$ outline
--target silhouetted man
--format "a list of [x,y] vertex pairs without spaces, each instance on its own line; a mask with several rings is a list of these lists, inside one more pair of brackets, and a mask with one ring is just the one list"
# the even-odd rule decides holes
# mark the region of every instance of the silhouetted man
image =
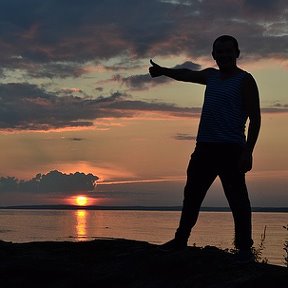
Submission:
[[[233,214],[235,229],[235,245],[239,252],[238,256],[244,260],[252,259],[251,248],[253,244],[251,218],[251,208],[245,181],[245,173],[252,169],[252,153],[258,137],[261,121],[258,89],[255,81],[251,74],[237,67],[237,59],[240,54],[237,40],[233,37],[228,35],[223,35],[216,39],[213,44],[212,56],[220,69],[210,68],[199,71],[195,71],[187,69],[173,69],[162,67],[150,60],[151,66],[149,70],[151,77],[157,77],[163,75],[179,81],[196,83],[206,85],[204,101],[197,137],[196,146],[189,163],[187,170],[187,180],[184,192],[184,198],[180,222],[174,238],[161,246],[167,250],[180,249],[186,247],[191,230],[196,223],[202,202],[209,188],[217,176],[219,176],[227,199]],[[245,125],[249,118],[247,137],[245,135]]]

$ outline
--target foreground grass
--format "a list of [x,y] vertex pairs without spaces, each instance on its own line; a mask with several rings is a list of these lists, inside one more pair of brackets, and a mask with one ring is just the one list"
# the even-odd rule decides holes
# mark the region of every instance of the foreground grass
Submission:
[[237,263],[233,254],[215,247],[189,247],[183,251],[169,252],[161,251],[157,245],[137,241],[116,239],[100,239],[86,242],[36,242],[19,244],[0,241],[0,270],[1,288],[27,287],[56,288],[90,287],[109,288],[165,288],[218,287],[224,288],[228,287],[263,288],[267,287],[288,288],[288,269],[284,267],[262,263],[253,262],[245,265]]

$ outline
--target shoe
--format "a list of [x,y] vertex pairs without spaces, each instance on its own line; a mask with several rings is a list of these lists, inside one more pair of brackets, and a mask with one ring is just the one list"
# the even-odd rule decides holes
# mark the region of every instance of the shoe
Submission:
[[251,250],[252,249],[248,249],[242,250],[244,249],[240,249],[236,254],[236,262],[239,264],[246,264],[250,263],[255,262],[255,257]]
[[182,250],[186,248],[187,248],[187,241],[188,240],[178,239],[175,238],[159,246],[160,250],[165,251],[175,251]]

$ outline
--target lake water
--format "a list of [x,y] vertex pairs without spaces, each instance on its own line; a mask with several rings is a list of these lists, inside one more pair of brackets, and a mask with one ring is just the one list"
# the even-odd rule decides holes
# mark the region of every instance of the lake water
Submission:
[[[177,228],[180,215],[179,211],[133,211],[81,210],[10,210],[0,209],[0,240],[16,242],[47,241],[82,241],[105,237],[112,238],[123,238],[150,242],[151,243],[160,244],[173,238],[176,227]],[[282,227],[288,225],[288,213],[283,213],[253,212],[253,232],[254,246],[257,250],[261,242],[261,236],[266,225],[266,235],[262,252],[262,258],[267,258],[270,264],[284,265],[284,244],[288,239],[288,231]],[[233,220],[230,212],[201,212],[197,224],[194,228],[189,241],[189,245],[196,243],[197,246],[213,245],[223,249],[229,248],[233,248]]]

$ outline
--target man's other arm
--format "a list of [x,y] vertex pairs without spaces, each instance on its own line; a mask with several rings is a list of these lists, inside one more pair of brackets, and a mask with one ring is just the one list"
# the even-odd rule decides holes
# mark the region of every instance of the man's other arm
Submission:
[[252,163],[253,161],[252,154],[257,141],[260,129],[261,123],[261,117],[259,95],[257,85],[253,77],[249,74],[250,75],[245,78],[243,87],[244,105],[248,115],[249,121],[246,144],[240,163],[240,169],[244,172],[250,171],[252,168]]

